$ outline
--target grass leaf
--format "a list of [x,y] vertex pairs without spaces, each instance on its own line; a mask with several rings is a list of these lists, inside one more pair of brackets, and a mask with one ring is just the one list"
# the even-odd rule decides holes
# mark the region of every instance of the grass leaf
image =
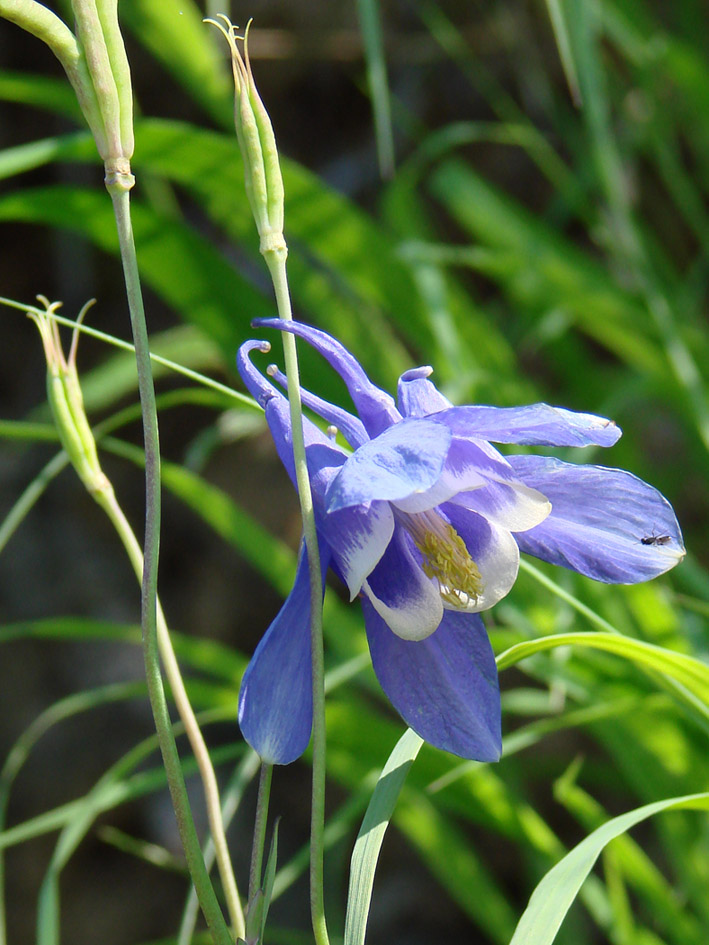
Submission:
[[365,936],[375,872],[381,846],[400,792],[409,770],[423,743],[422,739],[408,728],[395,747],[385,765],[373,793],[359,832],[352,855],[345,927],[344,945],[363,945]]
[[646,818],[666,810],[677,809],[709,810],[709,792],[668,799],[649,804],[612,819],[587,837],[546,874],[534,891],[528,905],[519,922],[510,945],[551,945],[566,914],[582,885],[603,849],[609,842]]

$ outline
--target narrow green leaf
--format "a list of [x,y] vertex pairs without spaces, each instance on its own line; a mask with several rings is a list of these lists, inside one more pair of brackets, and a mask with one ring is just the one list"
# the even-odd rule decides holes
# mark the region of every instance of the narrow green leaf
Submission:
[[[0,554],[5,547],[48,486],[53,480],[70,462],[68,455],[62,449],[40,471],[25,488],[8,511],[0,524]],[[52,427],[52,433],[56,434],[56,429]]]
[[112,826],[106,825],[98,829],[97,836],[103,842],[130,856],[163,870],[177,873],[185,878],[189,875],[186,869],[184,860],[160,845],[129,834]]
[[[239,343],[251,333],[250,322],[252,317],[274,315],[273,306],[249,285],[214,247],[211,243],[186,224],[162,217],[147,205],[134,201],[132,208],[133,227],[140,257],[141,271],[146,282],[188,321],[192,321],[219,344],[230,363]],[[117,241],[111,205],[104,192],[65,185],[5,194],[0,201],[0,220],[18,220],[48,224],[80,233],[108,252],[117,253]]]
[[5,179],[47,164],[61,156],[64,151],[74,145],[85,155],[85,160],[96,160],[96,154],[91,152],[92,139],[86,132],[80,131],[73,134],[42,139],[6,149],[0,151],[0,180]]
[[582,105],[582,100],[579,85],[578,76],[566,19],[565,0],[546,0],[548,10],[560,56],[570,91],[575,104]]
[[[38,900],[37,923],[37,945],[58,945],[60,937],[59,928],[59,882],[62,871],[100,813],[131,797],[157,790],[164,785],[166,779],[163,767],[122,781],[126,769],[133,769],[137,757],[154,748],[155,742],[150,738],[141,743],[105,773],[77,806],[72,808],[63,826],[41,886]],[[232,758],[241,754],[244,749],[243,744],[235,744],[211,753],[216,766],[219,758]],[[186,774],[197,767],[193,758],[189,757],[181,762]]]
[[233,86],[225,52],[214,40],[211,29],[202,22],[203,14],[194,0],[123,0],[120,7],[121,19],[133,34],[205,111],[226,128],[233,127]]
[[564,918],[585,880],[603,849],[609,842],[643,820],[657,813],[671,809],[709,810],[709,792],[667,799],[643,806],[613,819],[596,830],[577,846],[549,871],[535,889],[516,929],[510,945],[551,945]]
[[[619,836],[614,843],[613,856],[620,879],[632,886],[635,894],[644,904],[652,910],[655,927],[662,931],[669,941],[678,941],[685,945],[705,945],[705,932],[685,901],[681,902],[660,869],[656,867],[640,846],[629,836]],[[579,768],[574,764],[554,785],[554,798],[574,815],[588,831],[599,827],[609,819],[608,814],[598,802],[574,782]]]
[[279,821],[278,818],[275,822],[265,870],[263,884],[264,904],[261,922],[259,942],[264,943],[264,936],[268,913],[273,894],[273,890],[277,864],[278,836]]
[[47,423],[27,421],[20,421],[0,419],[0,438],[20,441],[27,440],[35,442],[47,442],[58,443],[58,436],[56,429],[52,423]]
[[378,0],[358,0],[357,4],[367,66],[367,78],[375,125],[378,158],[380,174],[384,178],[392,177],[394,170],[394,148],[389,91],[379,6]]
[[265,909],[265,903],[263,890],[259,887],[255,892],[249,901],[245,919],[245,924],[246,942],[251,942],[260,943],[262,927],[265,923],[264,913]]
[[709,666],[694,658],[653,644],[611,633],[582,633],[558,634],[516,644],[497,657],[498,669],[502,670],[533,654],[552,648],[569,645],[596,648],[622,656],[645,667],[658,671],[676,680],[705,705],[709,708]]
[[54,78],[48,76],[2,70],[0,74],[0,100],[42,108],[69,118],[81,123],[83,119],[74,91],[64,78]]
[[[114,766],[91,791],[91,808],[93,817],[129,801],[164,788],[166,784],[164,768],[160,766],[140,774],[136,774],[124,780],[125,772],[123,767]],[[77,823],[85,816],[88,799],[84,796],[31,818],[0,833],[0,850],[8,848],[65,827],[73,823]],[[242,755],[246,748],[241,742],[213,750],[212,757],[215,766],[231,761]],[[140,750],[140,759],[133,761],[131,754],[117,764],[121,766],[130,762],[131,769],[144,757],[157,750],[157,742],[153,736],[135,747]],[[234,717],[233,706],[228,709],[215,710],[209,714],[212,721],[223,721]],[[195,760],[186,756],[182,762],[186,777],[196,772],[197,766]],[[206,713],[200,713],[198,721],[204,725]]]
[[[486,848],[476,849],[467,833],[461,830],[456,820],[442,811],[439,806],[419,790],[408,791],[397,809],[395,821],[433,875],[460,909],[495,943],[506,945],[514,929],[515,913],[509,902],[503,886],[489,864],[489,855]],[[520,804],[520,811],[517,816],[523,816]]]
[[441,163],[430,177],[430,189],[473,240],[488,251],[480,252],[476,268],[499,282],[512,299],[529,315],[562,307],[581,329],[631,366],[663,378],[668,365],[658,346],[642,304],[632,293],[617,285],[603,265],[568,241],[551,226],[495,187],[460,161],[451,159]]
[[[24,621],[0,626],[0,644],[26,638],[70,640],[105,642],[119,642],[136,645],[141,645],[140,626],[129,625],[80,617],[58,617],[31,621]],[[180,659],[189,665],[233,685],[240,679],[246,664],[245,658],[225,645],[207,638],[197,638],[171,630],[171,636],[176,653]]]
[[[145,685],[141,683],[118,683],[71,695],[55,703],[42,712],[23,732],[9,751],[0,771],[0,836],[5,831],[5,817],[12,789],[18,774],[26,762],[35,745],[54,725],[100,706],[138,697],[145,698]],[[5,923],[5,873],[4,852],[0,848],[0,940]]]
[[409,770],[424,741],[408,728],[395,747],[385,765],[374,791],[359,832],[352,855],[348,896],[344,945],[363,945],[376,867],[382,843],[400,792]]

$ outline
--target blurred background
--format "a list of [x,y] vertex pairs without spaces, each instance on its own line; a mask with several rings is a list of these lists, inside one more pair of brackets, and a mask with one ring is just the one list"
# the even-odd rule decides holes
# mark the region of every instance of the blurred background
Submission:
[[[254,16],[249,52],[283,157],[294,314],[337,335],[387,390],[406,367],[430,362],[437,383],[453,401],[511,405],[543,401],[616,419],[625,435],[612,452],[556,451],[564,458],[626,468],[658,487],[673,503],[684,531],[689,557],[671,576],[637,588],[607,588],[550,567],[545,573],[624,634],[706,658],[708,636],[709,408],[707,403],[709,238],[709,12],[704,1],[599,0],[460,3],[413,0],[259,0],[254,6],[151,0],[119,0],[137,102],[134,224],[155,351],[238,387],[233,358],[254,317],[276,313],[243,190],[243,176],[232,130],[233,91],[224,41],[199,19],[224,11],[241,25]],[[91,792],[107,770],[151,732],[137,639],[138,591],[115,534],[69,469],[51,481],[15,529],[6,517],[58,448],[11,423],[1,428],[0,760],[29,728],[32,743],[9,796],[4,828],[25,825],[26,835],[5,836],[8,942],[32,941],[40,898],[60,889],[63,942],[172,942],[186,892],[185,872],[166,791],[135,779],[154,771],[156,756],[114,774],[127,800],[85,823],[70,859],[56,852],[57,828],[73,821],[36,819]],[[706,730],[654,680],[616,657],[553,651],[503,675],[505,734],[524,733],[497,767],[470,766],[425,748],[384,848],[370,924],[371,944],[505,943],[537,880],[561,854],[606,817],[648,801],[707,788]],[[159,370],[161,439],[166,462],[160,593],[171,627],[195,641],[183,649],[197,705],[217,718],[206,730],[226,784],[241,752],[234,710],[240,672],[288,589],[300,529],[296,500],[258,413],[217,395],[197,396],[176,374]],[[89,325],[128,340],[129,322],[102,170],[57,62],[38,41],[0,20],[0,296],[29,304],[42,292],[73,318],[90,297]],[[701,945],[709,927],[709,838],[697,815],[673,815],[647,826],[607,861],[558,936],[559,942]],[[342,926],[350,850],[364,805],[359,785],[383,763],[402,730],[367,668],[332,696],[329,804],[339,836],[328,855],[328,904],[334,930]],[[21,311],[0,308],[0,395],[3,421],[47,423],[44,356],[36,329]],[[567,603],[526,576],[487,620],[497,653],[519,639],[571,629],[594,629]],[[132,358],[86,336],[79,345],[79,365],[91,422],[104,420],[137,402]],[[101,458],[137,533],[144,515],[139,423],[130,412]],[[309,770],[306,760],[276,773],[272,811],[281,815],[281,863],[296,855],[307,835]],[[337,667],[366,649],[356,607],[344,608],[334,587],[327,626],[329,667]],[[302,876],[274,905],[272,942],[309,942],[307,892]],[[248,858],[254,791],[249,785],[230,835],[242,883]],[[347,404],[333,373],[302,348],[304,386]],[[88,692],[86,708],[59,701]],[[202,828],[199,785],[190,781]],[[66,3],[46,3],[71,21]]]

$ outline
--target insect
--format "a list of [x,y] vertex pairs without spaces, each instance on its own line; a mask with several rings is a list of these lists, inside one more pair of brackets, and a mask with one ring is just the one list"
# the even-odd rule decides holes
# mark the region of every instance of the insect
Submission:
[[671,536],[667,535],[656,535],[653,533],[652,535],[641,538],[641,543],[648,546],[653,545],[667,545],[671,540]]

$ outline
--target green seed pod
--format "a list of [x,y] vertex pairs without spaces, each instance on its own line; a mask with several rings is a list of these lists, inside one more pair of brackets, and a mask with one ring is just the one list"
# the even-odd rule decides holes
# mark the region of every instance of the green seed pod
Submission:
[[249,21],[243,38],[244,48],[242,57],[237,45],[236,29],[225,15],[219,14],[219,20],[206,20],[221,31],[229,43],[235,86],[235,123],[237,138],[243,158],[245,174],[245,187],[260,238],[260,247],[263,254],[272,253],[285,255],[287,250],[283,234],[284,218],[284,190],[275,137],[270,119],[256,88],[248,56],[248,41]]
[[[28,313],[35,322],[40,332],[47,362],[47,395],[61,443],[77,473],[87,489],[92,495],[112,489],[100,466],[95,440],[86,415],[76,365],[76,355],[78,335],[75,329],[68,360],[64,355],[57,322],[51,317],[61,303],[50,303],[40,295],[39,300],[45,305],[46,311],[36,309]],[[83,318],[88,306],[84,306],[78,320]]]
[[104,141],[98,150],[105,162],[129,161],[133,152],[132,93],[129,67],[118,22],[117,11],[118,0],[72,0],[78,43],[84,58],[103,123]]
[[132,92],[129,67],[117,17],[117,0],[71,0],[76,23],[76,36],[58,16],[36,0],[0,0],[0,16],[9,20],[44,41],[59,59],[75,92],[82,111],[96,142],[97,149],[106,166],[107,183],[125,191],[133,185],[129,162],[133,152]]

